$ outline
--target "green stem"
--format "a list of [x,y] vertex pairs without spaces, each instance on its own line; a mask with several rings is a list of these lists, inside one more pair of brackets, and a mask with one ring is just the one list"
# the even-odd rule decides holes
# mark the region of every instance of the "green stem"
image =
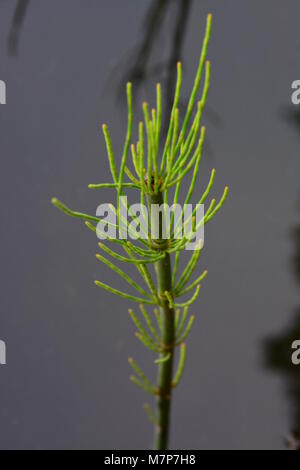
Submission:
[[[161,302],[160,310],[162,333],[162,340],[164,347],[164,351],[161,355],[161,358],[169,354],[169,359],[164,362],[160,362],[158,366],[158,380],[157,387],[158,391],[157,404],[157,422],[155,438],[155,450],[165,450],[168,446],[172,385],[173,362],[174,356],[175,330],[175,313],[173,308],[170,308],[169,303],[165,295],[166,290],[172,294],[172,275],[170,255],[166,252],[166,256],[155,263],[158,291]],[[153,194],[148,199],[149,205],[154,204],[163,204],[163,199],[162,194],[160,191],[157,195]],[[167,248],[167,241],[160,238],[154,242],[160,245],[162,251]],[[159,222],[159,234],[162,235],[162,227],[164,223],[163,216]],[[151,215],[151,205],[149,212]]]

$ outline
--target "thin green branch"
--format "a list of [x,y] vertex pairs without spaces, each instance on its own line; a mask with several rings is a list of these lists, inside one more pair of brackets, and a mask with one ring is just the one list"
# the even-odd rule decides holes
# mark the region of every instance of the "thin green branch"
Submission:
[[175,307],[184,307],[192,305],[196,300],[199,294],[200,288],[202,286],[198,285],[197,286],[193,295],[189,300],[183,303],[174,303]]
[[178,385],[182,377],[184,369],[186,358],[186,345],[183,343],[182,342],[180,349],[180,353],[177,371],[176,372],[172,385],[174,388]]
[[145,383],[135,377],[136,376],[131,375],[130,378],[131,381],[140,388],[144,390],[146,392],[152,395],[156,395],[156,390],[147,386]]
[[159,148],[159,142],[161,127],[162,106],[161,86],[159,82],[156,87],[156,100],[157,112],[156,131],[156,153],[158,152]]
[[98,244],[101,249],[102,249],[116,259],[117,259],[124,262],[132,264],[147,264],[154,263],[159,260],[162,259],[165,255],[164,253],[159,255],[155,258],[142,259],[130,258],[130,259],[118,254],[109,248],[105,245],[103,243],[99,242]]
[[168,153],[169,151],[173,128],[174,122],[174,116],[176,108],[178,107],[180,95],[182,79],[182,66],[181,62],[177,62],[177,78],[174,99],[172,109],[170,117],[170,121],[167,136],[165,145],[163,153],[160,171],[162,173],[164,170]]
[[144,345],[147,348],[153,351],[160,353],[162,352],[162,348],[158,346],[155,346],[151,340],[151,342],[146,339],[143,335],[137,332],[136,331],[135,335]]
[[155,392],[155,386],[153,385],[134,360],[131,357],[127,359],[129,363],[133,369],[148,389],[152,391],[153,395]]
[[161,344],[157,344],[151,337],[147,332],[135,314],[132,309],[130,309],[128,310],[132,320],[139,331],[139,332],[147,342],[151,344],[154,348],[159,348]]
[[132,131],[133,114],[132,109],[132,86],[130,82],[128,82],[126,88],[127,95],[128,115],[128,120],[127,129],[124,147],[121,163],[119,176],[118,181],[118,211],[117,209],[118,218],[119,220],[120,209],[119,205],[120,197],[122,194],[122,190],[124,174],[127,159],[128,155],[128,151],[130,143]]
[[144,404],[144,409],[150,421],[154,426],[158,426],[158,423],[156,415],[153,412],[149,404],[147,403]]
[[117,295],[126,299],[136,301],[134,302],[149,304],[154,304],[155,306],[155,301],[141,298],[125,293],[114,288],[95,279],[94,283],[99,287],[101,287],[111,293]]
[[115,272],[121,277],[130,285],[134,288],[141,294],[152,299],[152,297],[131,278],[122,270],[116,266],[108,260],[99,254],[96,254],[96,258],[100,261],[102,262]]
[[189,261],[181,275],[176,286],[174,290],[175,293],[180,291],[185,284],[187,283],[191,276],[196,266],[196,265],[201,253],[201,249],[199,250],[194,250],[192,255]]
[[51,200],[52,204],[66,214],[73,217],[79,218],[96,222],[98,222],[101,220],[97,217],[91,215],[75,211],[74,211],[70,209],[60,201],[56,198],[54,196]]
[[106,144],[111,174],[112,174],[113,180],[116,184],[118,181],[118,179],[116,167],[114,153],[112,144],[110,136],[107,125],[103,123],[102,128]]
[[215,208],[210,215],[206,218],[205,223],[206,223],[212,219],[215,215],[221,208],[225,202],[226,199],[228,195],[229,190],[230,189],[226,186],[224,190],[223,194],[219,202]]
[[[107,183],[93,184],[93,183],[88,185],[88,188],[92,189],[109,188],[118,188],[118,183]],[[123,183],[123,188],[129,188],[138,189],[139,191],[140,187],[139,184],[127,183]]]
[[167,353],[166,355],[159,358],[154,361],[155,364],[161,364],[167,362],[171,357],[171,353]]
[[206,269],[195,281],[186,288],[184,290],[176,291],[175,292],[176,297],[179,297],[184,295],[187,293],[202,281],[207,275],[208,271]]
[[181,132],[178,141],[178,146],[180,146],[181,142],[184,138],[189,121],[193,110],[198,90],[202,75],[203,70],[206,57],[208,44],[210,36],[211,30],[211,26],[212,16],[210,13],[207,17],[205,37],[203,42],[201,55],[197,71],[193,88],[191,94],[187,109],[186,115],[184,119]]
[[187,306],[185,306],[182,313],[180,321],[178,324],[178,327],[176,329],[176,338],[177,340],[180,336],[183,330],[184,326],[187,316],[189,307]]
[[140,304],[139,306],[146,323],[149,329],[153,336],[157,341],[159,343],[161,343],[161,338],[155,327],[152,322],[150,317],[144,305]]
[[180,345],[187,337],[190,332],[194,322],[195,318],[193,315],[190,317],[185,330],[183,334],[179,340],[176,344],[176,346]]

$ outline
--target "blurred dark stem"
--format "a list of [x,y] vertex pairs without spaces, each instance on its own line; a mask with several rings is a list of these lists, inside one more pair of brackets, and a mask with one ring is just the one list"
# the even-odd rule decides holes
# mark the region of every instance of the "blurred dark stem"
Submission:
[[8,48],[8,54],[11,56],[15,56],[17,55],[20,36],[20,32],[25,18],[26,13],[30,0],[18,0],[16,6],[8,36],[7,46]]
[[[191,6],[191,0],[180,0],[177,17],[178,19],[177,23],[176,23],[173,35],[172,47],[169,62],[167,66],[168,71],[166,81],[166,90],[165,95],[166,97],[165,102],[167,115],[169,115],[171,111],[172,104],[176,79],[176,71],[177,63],[181,57],[182,48],[187,25]],[[164,129],[165,132],[168,129]],[[167,120],[164,121],[167,123]]]
[[[121,95],[123,95],[123,88],[124,80],[132,82],[136,92],[147,79],[154,74],[159,74],[158,80],[164,82],[165,86],[164,101],[165,99],[164,111],[167,118],[168,118],[172,105],[176,76],[176,67],[177,61],[181,59],[182,49],[187,26],[192,4],[192,0],[153,0],[146,14],[143,26],[143,38],[134,56],[133,62],[129,69],[122,78],[120,88]],[[172,19],[171,43],[169,56],[165,62],[157,64],[153,66],[149,66],[151,55],[157,44],[160,48],[160,53],[163,46],[160,42],[160,33],[166,26],[166,21],[167,14],[171,6],[177,7],[173,21]]]
[[[300,448],[300,373],[299,366],[292,364],[291,357],[292,352],[291,347],[293,341],[300,338],[300,307],[296,309],[293,320],[285,331],[266,339],[264,343],[265,363],[266,367],[280,374],[284,378],[285,382],[286,393],[291,405],[291,424],[290,435],[286,440],[287,448],[295,450]],[[300,285],[300,224],[292,230],[292,237],[295,247],[295,251],[292,260],[293,271],[298,282]],[[296,114],[296,123],[298,123],[298,114]]]
[[145,31],[143,40],[137,52],[135,61],[128,74],[128,79],[134,83],[138,87],[145,78],[147,74],[147,64],[156,38],[162,22],[167,10],[167,7],[171,0],[156,0],[151,4],[144,21],[144,31]]

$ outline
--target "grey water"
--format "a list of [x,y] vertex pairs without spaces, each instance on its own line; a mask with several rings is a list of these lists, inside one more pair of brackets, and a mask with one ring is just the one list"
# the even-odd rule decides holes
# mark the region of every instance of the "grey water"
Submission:
[[291,103],[291,83],[299,78],[300,50],[300,3],[295,0],[226,0],[164,0],[89,0],[0,1],[0,79],[6,82],[6,105],[0,105],[0,137],[1,159],[0,184],[0,338],[6,345],[6,365],[0,365],[0,448],[36,449],[59,448],[144,449],[152,446],[152,428],[141,406],[149,399],[129,381],[128,356],[132,356],[155,378],[154,356],[137,343],[127,309],[133,305],[94,286],[94,278],[124,289],[118,278],[96,260],[97,242],[82,222],[64,216],[50,205],[51,196],[57,196],[72,208],[94,214],[98,204],[115,200],[113,191],[90,190],[87,183],[111,181],[101,125],[104,121],[109,126],[119,162],[126,129],[125,80],[133,80],[136,125],[143,100],[153,101],[156,80],[162,83],[165,110],[169,110],[177,59],[183,60],[183,107],[187,100],[199,57],[207,12],[213,12],[213,27],[208,56],[212,63],[212,79],[204,119],[207,135],[197,194],[205,188],[211,167],[217,168],[214,195],[219,198],[226,183],[231,188],[225,207],[205,230],[205,246],[198,270],[209,269],[198,299],[192,308],[196,321],[187,343],[187,366],[180,386],[173,395],[171,449],[285,449],[289,434],[300,434],[300,368],[290,362],[292,340],[300,339],[300,181],[300,108]]

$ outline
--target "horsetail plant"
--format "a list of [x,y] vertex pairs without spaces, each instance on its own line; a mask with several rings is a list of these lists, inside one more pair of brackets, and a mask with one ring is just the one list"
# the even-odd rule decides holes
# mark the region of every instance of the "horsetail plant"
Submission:
[[[154,205],[167,204],[173,187],[173,205],[178,203],[182,180],[189,172],[193,173],[184,204],[189,203],[196,186],[205,135],[205,127],[200,127],[203,108],[206,101],[210,80],[210,62],[206,60],[207,49],[211,31],[211,14],[207,18],[206,29],[199,64],[184,118],[180,119],[179,106],[182,78],[182,67],[179,61],[177,65],[177,80],[173,105],[170,115],[168,129],[163,149],[161,145],[162,110],[161,105],[161,86],[157,83],[156,92],[156,107],[150,111],[147,103],[143,103],[144,122],[138,123],[138,144],[131,143],[133,122],[131,82],[127,84],[128,122],[125,143],[120,166],[118,171],[109,131],[106,124],[102,125],[113,183],[90,184],[89,188],[116,188],[118,204],[115,213],[117,222],[114,228],[130,230],[130,225],[122,216],[122,197],[125,189],[134,189],[139,192],[141,205],[147,202],[149,213],[149,226],[141,228],[144,232],[131,243],[126,238],[100,237],[125,250],[122,255],[110,248],[102,241],[98,243],[102,252],[118,261],[135,265],[139,274],[145,282],[145,288],[141,286],[120,268],[101,254],[96,255],[97,259],[109,267],[128,283],[139,295],[133,295],[110,286],[99,280],[94,281],[96,285],[123,298],[137,302],[140,310],[140,316],[130,308],[129,313],[137,330],[136,336],[143,345],[158,355],[154,362],[158,365],[158,379],[155,385],[149,380],[140,367],[133,359],[129,357],[129,363],[133,370],[132,381],[146,392],[156,397],[157,409],[154,413],[147,403],[144,408],[155,428],[155,449],[166,449],[168,445],[171,397],[173,389],[178,386],[183,373],[186,357],[185,341],[193,325],[194,315],[188,317],[189,307],[197,300],[201,281],[208,275],[206,270],[188,284],[196,268],[202,249],[200,242],[180,276],[178,272],[180,255],[191,241],[185,233],[178,239],[178,220],[174,221],[174,212],[171,219],[168,238],[161,236],[166,223],[164,211],[158,221],[152,215]],[[97,233],[100,218],[71,210],[54,197],[51,202],[58,208],[67,214],[84,220],[87,227]],[[226,186],[218,203],[212,199],[200,223],[195,227],[195,209],[192,214],[192,222],[194,228],[204,225],[213,218],[223,205],[229,192]],[[211,190],[216,171],[212,169],[210,179],[198,204],[204,204]],[[172,373],[176,347],[180,348],[177,371]],[[195,105],[203,73],[205,72],[202,96]],[[190,292],[194,291],[189,299],[178,303],[177,298]],[[128,156],[131,151],[134,174],[128,167]],[[153,316],[149,314],[146,305],[154,307]],[[151,265],[155,268],[156,282],[151,271]]]

